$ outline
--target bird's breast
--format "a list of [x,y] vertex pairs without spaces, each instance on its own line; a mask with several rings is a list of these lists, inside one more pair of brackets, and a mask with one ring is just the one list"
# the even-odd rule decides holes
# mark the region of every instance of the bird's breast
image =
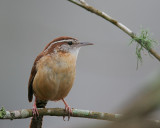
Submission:
[[43,57],[38,61],[37,68],[37,73],[34,79],[33,84],[33,89],[35,94],[39,99],[46,100],[53,100],[53,101],[62,99],[62,98],[66,97],[72,87],[75,77],[75,71],[76,61],[76,57],[72,55],[68,54],[63,55],[63,54],[56,55],[52,54],[53,55],[48,55]]

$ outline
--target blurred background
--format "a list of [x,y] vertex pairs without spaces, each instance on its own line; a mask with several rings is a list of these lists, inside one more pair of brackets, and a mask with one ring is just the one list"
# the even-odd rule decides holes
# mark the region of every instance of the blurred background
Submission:
[[[70,36],[76,38],[81,41],[86,41],[94,43],[96,45],[82,48],[79,54],[77,65],[76,79],[73,87],[66,100],[71,107],[76,108],[101,112],[114,113],[118,113],[118,111],[126,102],[130,98],[136,94],[138,90],[139,90],[145,86],[145,82],[153,72],[159,69],[159,62],[153,57],[143,55],[143,63],[140,65],[138,70],[136,70],[136,64],[137,62],[135,52],[136,43],[129,45],[130,41],[130,37],[110,23],[95,15],[65,0],[0,0],[0,106],[4,106],[8,110],[12,110],[28,108],[32,108],[33,103],[29,103],[27,97],[28,85],[28,81],[33,62],[37,55],[44,49],[45,45],[57,37],[62,36]],[[117,0],[87,0],[88,3],[100,10],[105,12],[122,23],[127,26],[136,33],[140,32],[141,27],[147,29],[152,33],[152,37],[158,41],[160,41],[159,33],[160,33],[159,25],[160,21],[159,9],[160,1],[156,0],[141,0],[143,1],[136,0],[132,1],[124,0],[115,1]],[[62,117],[44,117],[43,126],[45,128],[62,128],[74,127],[84,125],[105,122],[94,120],[71,117],[70,121],[63,121]],[[30,121],[30,117],[29,119],[13,120],[0,120],[0,128],[28,128]],[[47,107],[60,107],[64,108],[62,101],[57,102],[49,102]],[[156,52],[160,50],[160,48],[156,48]]]

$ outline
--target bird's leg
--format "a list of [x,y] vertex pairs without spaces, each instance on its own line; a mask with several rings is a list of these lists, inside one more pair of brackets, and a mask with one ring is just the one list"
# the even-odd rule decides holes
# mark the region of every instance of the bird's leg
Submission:
[[32,110],[33,116],[34,116],[38,115],[39,117],[38,108],[37,110],[36,101],[36,96],[35,99]]
[[[65,111],[68,112],[69,116],[68,114],[68,122],[70,118],[70,115],[72,115],[72,110],[70,106],[68,105],[64,99],[61,100],[64,102],[65,106]],[[64,120],[65,116],[63,116],[63,120],[65,121],[65,118]]]

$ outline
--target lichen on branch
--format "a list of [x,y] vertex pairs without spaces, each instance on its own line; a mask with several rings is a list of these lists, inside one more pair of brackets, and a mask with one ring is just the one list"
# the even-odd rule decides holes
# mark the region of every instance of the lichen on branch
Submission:
[[137,68],[138,70],[138,66],[139,62],[142,63],[142,53],[144,50],[145,49],[147,50],[149,55],[151,55],[151,54],[150,50],[153,49],[156,44],[158,44],[156,40],[152,39],[151,35],[148,30],[142,29],[141,28],[141,33],[138,35],[133,37],[131,40],[130,44],[134,43],[132,42],[137,42],[136,49],[137,63]]
[[143,51],[143,48],[147,50],[148,51],[150,52],[148,53],[155,57],[159,62],[160,60],[160,56],[154,49],[153,51],[152,45],[154,41],[155,40],[150,39],[148,35],[149,33],[145,31],[142,31],[142,32],[138,38],[135,33],[130,29],[126,26],[115,19],[114,19],[110,16],[104,12],[101,11],[91,6],[86,2],[81,0],[79,0],[79,3],[78,0],[68,0],[68,1],[73,3],[74,4],[78,5],[78,6],[83,8],[90,12],[91,12],[110,22],[111,23],[116,26],[131,37],[134,40],[130,42],[137,41],[135,42],[140,43],[137,46],[136,51],[139,59],[137,59],[139,60],[137,61],[142,60],[141,51]]
[[3,118],[6,114],[5,108],[3,106],[0,110],[0,118]]
[[[117,114],[113,114],[101,112],[97,112],[86,110],[76,109],[72,108],[72,113],[71,117],[78,117],[83,118],[96,119],[103,120],[114,121],[119,120],[122,116],[123,115]],[[33,116],[32,111],[32,109],[24,109],[20,110],[8,111],[4,110],[4,109],[3,107],[0,111],[0,119],[9,119],[11,120],[16,119],[20,119],[29,118]],[[42,108],[44,109],[40,108],[42,109],[38,109],[39,115],[42,116],[68,116],[68,113],[64,110],[66,109],[58,108]]]

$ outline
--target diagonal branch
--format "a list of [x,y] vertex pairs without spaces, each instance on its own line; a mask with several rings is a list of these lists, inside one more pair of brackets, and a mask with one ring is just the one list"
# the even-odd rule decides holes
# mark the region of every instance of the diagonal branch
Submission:
[[[133,32],[127,27],[121,23],[114,19],[110,16],[104,12],[102,12],[97,9],[93,7],[88,5],[84,0],[78,0],[81,2],[78,2],[74,0],[67,0],[89,11],[101,17],[110,22],[119,28],[131,37],[132,39],[136,39],[135,41],[139,43],[140,45],[142,41],[143,40],[139,40],[134,32]],[[160,55],[154,50],[152,48],[148,49],[146,49],[148,48],[142,45],[142,47],[143,47],[155,57],[156,59],[160,61]],[[149,42],[145,41],[146,44]]]
[[[70,116],[75,117],[88,118],[93,119],[106,120],[111,121],[115,121],[119,120],[122,116],[123,115],[117,114],[112,114],[99,112],[95,112],[87,110],[73,109],[72,107],[72,112],[74,113]],[[10,111],[5,111],[3,107],[0,112],[0,119],[11,119],[9,120],[17,119],[21,119],[28,118],[33,116],[32,113],[32,109],[26,109]],[[42,116],[42,115],[45,116],[68,116],[68,113],[65,112],[65,109],[59,108],[44,108],[42,109],[38,109],[39,115]],[[5,114],[2,114],[3,113]]]

